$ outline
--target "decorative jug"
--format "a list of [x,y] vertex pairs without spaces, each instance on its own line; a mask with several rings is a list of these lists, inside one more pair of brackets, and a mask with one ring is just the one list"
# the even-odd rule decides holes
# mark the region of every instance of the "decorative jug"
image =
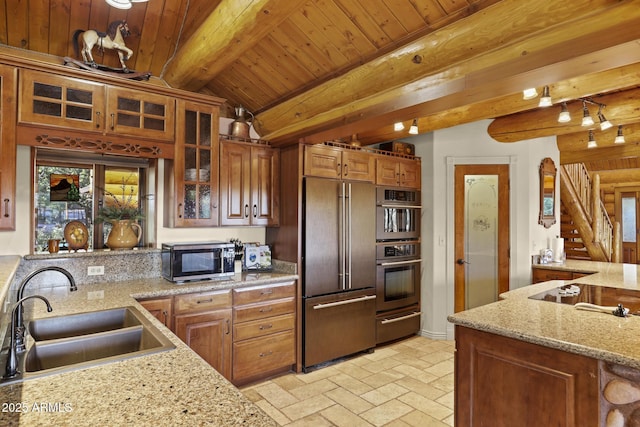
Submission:
[[231,137],[248,139],[250,138],[249,134],[251,123],[248,123],[245,117],[245,112],[251,115],[252,122],[254,118],[252,113],[246,110],[241,106],[235,108],[236,115],[236,119],[231,123],[230,128],[230,133]]
[[130,220],[110,220],[112,227],[107,239],[106,244],[111,250],[131,249],[138,244],[142,236],[142,229],[139,224]]

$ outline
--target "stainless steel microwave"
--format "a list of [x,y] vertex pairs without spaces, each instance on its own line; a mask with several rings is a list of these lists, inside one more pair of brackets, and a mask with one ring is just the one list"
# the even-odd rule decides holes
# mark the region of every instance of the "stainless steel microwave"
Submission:
[[376,218],[376,238],[378,241],[399,240],[414,240],[420,238],[421,201],[421,195],[419,190],[413,190],[384,187],[377,187],[376,200],[377,207]]
[[162,243],[162,276],[167,280],[178,283],[189,281],[219,279],[227,278],[234,275],[234,264],[235,250],[233,242],[210,242],[172,243]]

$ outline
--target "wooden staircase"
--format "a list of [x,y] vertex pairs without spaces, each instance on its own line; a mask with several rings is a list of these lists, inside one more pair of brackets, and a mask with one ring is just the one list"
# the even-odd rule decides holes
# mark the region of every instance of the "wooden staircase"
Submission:
[[564,240],[564,246],[567,259],[587,260],[611,262],[620,262],[621,248],[620,228],[619,223],[612,224],[600,198],[599,175],[595,174],[592,181],[584,165],[580,163],[560,166],[561,235]]

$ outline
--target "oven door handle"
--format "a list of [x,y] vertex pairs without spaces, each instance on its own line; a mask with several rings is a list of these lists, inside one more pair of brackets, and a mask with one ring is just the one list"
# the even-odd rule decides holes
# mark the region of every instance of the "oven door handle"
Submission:
[[397,261],[393,262],[383,262],[378,265],[382,266],[392,266],[405,265],[422,262],[422,259],[418,259],[414,260]]
[[344,300],[328,303],[322,303],[314,305],[313,308],[314,310],[328,308],[343,305],[361,302],[377,298],[376,295],[367,295],[369,296],[364,296],[356,298]]
[[414,313],[396,318],[388,319],[383,319],[381,322],[382,325],[401,321],[421,315],[421,312],[414,312]]
[[423,205],[404,205],[384,204],[380,204],[382,205],[377,205],[384,208],[408,209],[421,209]]

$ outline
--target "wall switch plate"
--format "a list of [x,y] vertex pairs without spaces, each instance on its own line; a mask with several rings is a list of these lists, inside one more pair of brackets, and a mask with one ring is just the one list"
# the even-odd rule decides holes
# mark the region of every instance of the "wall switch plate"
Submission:
[[104,266],[89,266],[87,272],[88,276],[104,275]]

